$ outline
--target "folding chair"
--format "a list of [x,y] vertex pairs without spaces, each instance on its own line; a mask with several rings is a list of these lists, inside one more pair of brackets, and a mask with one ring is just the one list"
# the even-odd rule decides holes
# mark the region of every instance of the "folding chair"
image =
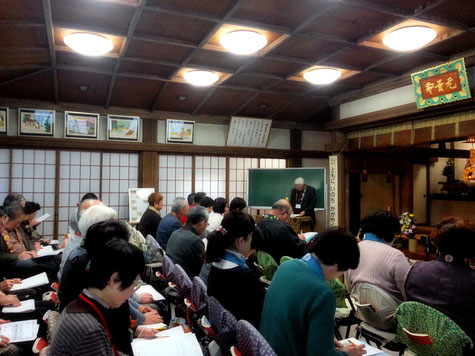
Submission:
[[220,349],[224,352],[227,352],[232,346],[236,344],[237,326],[238,323],[235,317],[226,309],[212,296],[208,296],[208,312],[210,324],[216,336],[215,340]]
[[246,320],[240,320],[237,324],[237,351],[235,347],[230,348],[233,355],[252,356],[277,356],[273,349],[255,327]]

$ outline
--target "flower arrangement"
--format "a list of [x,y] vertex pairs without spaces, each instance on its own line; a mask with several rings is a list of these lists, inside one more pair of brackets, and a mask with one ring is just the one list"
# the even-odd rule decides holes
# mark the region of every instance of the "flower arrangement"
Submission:
[[414,234],[416,229],[414,214],[407,212],[403,212],[399,218],[399,222],[401,226],[401,233],[405,235],[409,238],[414,238]]

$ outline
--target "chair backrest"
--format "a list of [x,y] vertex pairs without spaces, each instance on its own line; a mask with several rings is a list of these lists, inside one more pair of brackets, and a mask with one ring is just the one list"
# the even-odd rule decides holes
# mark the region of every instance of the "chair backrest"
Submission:
[[182,295],[186,298],[191,299],[191,291],[193,283],[187,274],[181,266],[177,264],[175,264],[176,284],[178,288]]
[[207,287],[203,280],[197,276],[193,277],[193,282],[191,290],[191,301],[198,311],[202,310],[207,307]]
[[220,347],[223,352],[227,352],[232,345],[236,344],[237,322],[236,318],[226,309],[213,297],[209,295],[208,300],[208,308],[209,320],[214,331],[216,335],[216,341]]
[[330,280],[326,281],[326,282],[334,292],[336,299],[336,307],[339,308],[346,308],[347,306],[345,300],[347,295],[349,294],[344,284],[337,278]]
[[168,282],[176,283],[175,272],[175,265],[171,258],[165,254],[163,258],[162,270],[164,275]]
[[257,250],[257,259],[259,267],[260,272],[262,273],[267,280],[271,281],[278,267],[278,265],[274,258],[269,254],[261,250]]
[[379,329],[384,330],[392,329],[395,325],[394,315],[399,303],[384,290],[374,285],[367,283],[358,283],[351,289],[351,295],[355,300],[355,304],[357,308],[356,316],[360,319],[366,322],[372,326]]
[[238,349],[243,356],[277,356],[273,349],[255,327],[246,320],[240,320],[237,324],[237,341]]
[[[405,344],[410,350],[415,352],[419,356],[462,356],[462,347],[473,348],[473,342],[458,325],[454,321],[444,314],[433,308],[424,304],[416,302],[405,302],[398,307],[395,316],[398,323],[396,340]],[[416,338],[409,338],[404,329],[414,334],[427,334],[430,338],[432,344],[424,344],[414,341]]]

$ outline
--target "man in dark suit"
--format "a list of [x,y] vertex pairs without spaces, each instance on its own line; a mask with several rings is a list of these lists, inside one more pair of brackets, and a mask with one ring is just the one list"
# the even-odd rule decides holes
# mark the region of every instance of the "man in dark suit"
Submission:
[[316,192],[315,188],[305,184],[305,180],[300,177],[294,180],[295,188],[291,192],[290,203],[291,203],[294,214],[298,214],[301,216],[310,216],[312,219],[312,229],[316,222],[315,212],[314,210],[316,206]]

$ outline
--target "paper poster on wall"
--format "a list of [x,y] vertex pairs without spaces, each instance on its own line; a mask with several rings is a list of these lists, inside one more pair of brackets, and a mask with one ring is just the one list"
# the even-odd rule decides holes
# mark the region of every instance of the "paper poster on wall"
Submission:
[[232,117],[227,139],[227,146],[248,147],[255,147],[264,148],[266,147],[270,131],[272,124],[272,120],[268,119],[257,119],[238,117]]
[[329,227],[338,226],[338,155],[330,155],[329,158]]
[[148,206],[148,196],[156,191],[154,188],[128,188],[129,202],[129,223],[138,223]]

